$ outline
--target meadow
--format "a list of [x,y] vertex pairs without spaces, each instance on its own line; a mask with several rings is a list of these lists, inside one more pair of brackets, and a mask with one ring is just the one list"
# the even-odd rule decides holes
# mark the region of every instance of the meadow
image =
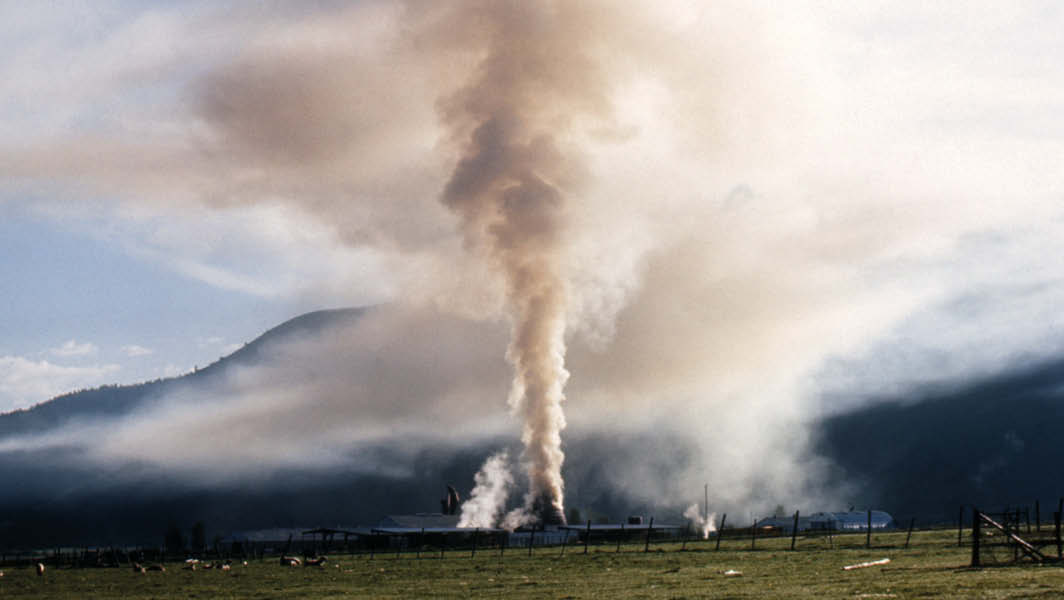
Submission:
[[[276,558],[235,563],[231,571],[209,570],[185,571],[180,563],[168,564],[166,572],[135,573],[132,569],[47,568],[42,577],[30,568],[6,568],[0,583],[0,597],[7,598],[443,598],[1045,598],[1064,596],[1064,568],[1026,563],[969,569],[970,547],[958,547],[956,530],[914,531],[909,547],[905,549],[906,532],[873,534],[870,548],[865,547],[865,534],[827,537],[797,537],[797,550],[790,550],[790,537],[759,539],[753,551],[749,539],[725,539],[719,551],[714,549],[715,540],[680,543],[655,544],[645,553],[643,544],[591,546],[587,555],[581,545],[570,545],[563,555],[560,548],[537,548],[531,557],[523,550],[464,552],[449,552],[441,559],[438,554],[392,554],[331,556],[327,567],[281,567]],[[886,565],[844,571],[843,566],[889,557]]]

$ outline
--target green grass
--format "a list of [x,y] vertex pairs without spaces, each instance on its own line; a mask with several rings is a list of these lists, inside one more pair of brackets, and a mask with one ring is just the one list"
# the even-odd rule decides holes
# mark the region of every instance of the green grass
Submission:
[[[915,532],[910,549],[903,549],[905,533],[874,534],[872,549],[864,549],[864,535],[837,537],[831,546],[826,538],[798,538],[798,551],[789,551],[790,538],[761,539],[751,552],[748,540],[725,540],[720,551],[713,551],[713,542],[694,542],[683,552],[678,544],[660,544],[643,554],[641,544],[625,546],[618,554],[614,545],[594,547],[585,556],[581,546],[571,546],[562,557],[558,548],[537,550],[531,559],[524,550],[510,549],[501,559],[498,552],[481,551],[474,557],[454,551],[417,560],[413,555],[337,556],[327,568],[284,568],[274,560],[254,561],[247,567],[235,566],[232,571],[182,571],[176,563],[164,573],[137,574],[128,569],[49,569],[39,578],[32,569],[7,569],[0,581],[0,598],[291,598],[295,597],[422,598],[1015,598],[1060,597],[1064,588],[1064,567],[1021,565],[969,570],[970,549],[956,547],[956,531]],[[882,558],[892,559],[887,566],[843,571],[842,566]],[[730,569],[741,571],[743,576],[729,577],[722,573]]]

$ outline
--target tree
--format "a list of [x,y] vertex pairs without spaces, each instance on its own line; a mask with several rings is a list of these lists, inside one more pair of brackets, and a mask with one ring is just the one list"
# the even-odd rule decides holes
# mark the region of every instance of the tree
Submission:
[[185,540],[180,528],[172,520],[167,527],[164,536],[164,544],[167,551],[175,553],[182,553],[185,548]]
[[201,551],[205,548],[207,543],[205,525],[203,521],[197,521],[193,526],[191,533],[191,548],[195,551]]
[[581,518],[581,514],[579,510],[575,507],[570,507],[567,519],[569,524],[574,524],[582,522]]

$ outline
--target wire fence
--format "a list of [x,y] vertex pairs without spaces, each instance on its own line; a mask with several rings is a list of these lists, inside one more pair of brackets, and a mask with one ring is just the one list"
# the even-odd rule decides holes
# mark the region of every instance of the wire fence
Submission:
[[135,565],[183,563],[191,559],[211,563],[242,561],[276,561],[287,558],[304,559],[326,555],[333,558],[376,560],[434,560],[471,558],[491,554],[500,556],[533,556],[602,553],[694,552],[808,550],[871,548],[908,548],[914,532],[941,530],[942,526],[915,528],[911,518],[907,528],[877,529],[866,531],[829,529],[797,531],[774,527],[727,527],[704,537],[692,529],[586,530],[569,529],[564,534],[515,536],[505,532],[458,531],[393,534],[371,533],[336,542],[317,539],[290,539],[286,541],[229,541],[194,550],[146,546],[86,546],[0,552],[0,567],[30,567],[39,563],[55,568],[121,568]]
[[[523,530],[511,532],[496,530],[409,530],[398,533],[373,529],[345,536],[342,541],[313,536],[269,541],[236,540],[220,541],[196,549],[119,545],[0,550],[0,568],[30,567],[40,563],[56,568],[115,568],[140,564],[182,563],[191,559],[212,562],[255,561],[314,558],[323,555],[371,560],[392,558],[420,560],[473,557],[493,553],[502,556],[605,552],[622,553],[674,551],[760,551],[877,548],[908,549],[914,533],[950,529],[950,524],[929,523],[917,528],[916,518],[894,522],[891,528],[874,527],[871,510],[863,527],[851,521],[846,528],[827,527],[801,528],[798,511],[794,514],[792,527],[777,526],[783,519],[773,518],[774,525],[726,526],[727,514],[717,521],[718,530],[704,537],[694,527],[644,526],[633,528],[596,526]],[[1062,556],[1061,513],[1058,509],[1047,523],[1036,501],[1033,514],[1029,507],[1005,507],[991,512],[960,506],[955,524],[957,547],[972,547],[972,566],[1031,560],[1039,562],[1060,561]]]

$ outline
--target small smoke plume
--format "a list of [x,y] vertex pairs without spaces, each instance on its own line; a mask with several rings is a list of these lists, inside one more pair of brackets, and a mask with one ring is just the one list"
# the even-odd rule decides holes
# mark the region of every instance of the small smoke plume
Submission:
[[509,453],[504,450],[489,457],[474,477],[475,485],[470,497],[461,507],[461,514],[458,527],[466,527],[492,528],[496,526],[504,508],[514,479],[509,470]]
[[699,509],[699,505],[696,503],[689,506],[682,515],[689,520],[696,531],[700,532],[703,539],[707,539],[711,533],[717,531],[715,523],[716,519],[716,513],[709,513],[705,516]]
[[[531,512],[531,508],[522,507],[514,509],[507,513],[503,520],[501,525],[504,529],[512,531],[520,527],[536,523],[537,517]],[[525,503],[531,505],[528,498]]]

